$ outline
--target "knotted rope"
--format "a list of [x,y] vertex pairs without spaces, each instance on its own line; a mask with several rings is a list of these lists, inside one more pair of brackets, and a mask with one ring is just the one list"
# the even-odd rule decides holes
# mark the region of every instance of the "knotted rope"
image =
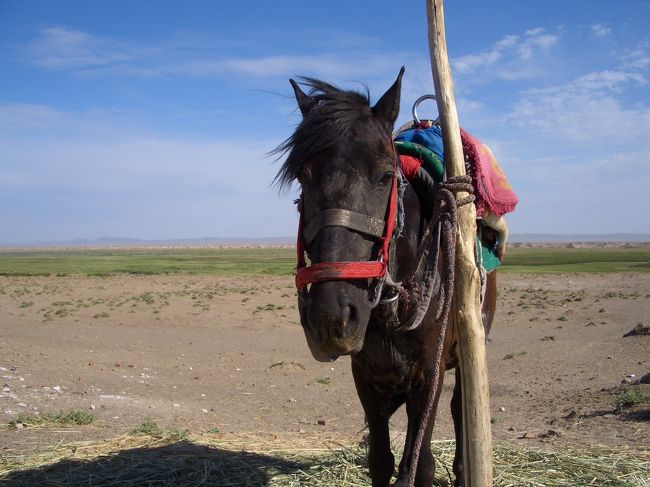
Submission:
[[[457,232],[457,211],[458,207],[474,202],[473,188],[470,176],[458,176],[450,178],[439,184],[435,200],[434,218],[438,220],[440,227],[440,251],[443,257],[443,268],[442,275],[444,280],[436,313],[436,321],[440,321],[440,331],[436,344],[436,350],[432,381],[425,409],[414,445],[407,482],[408,487],[414,487],[416,472],[425,432],[433,411],[436,394],[440,380],[440,367],[448,320],[448,316],[453,296],[455,273],[455,264]],[[465,192],[469,195],[457,201],[455,197],[456,192]]]

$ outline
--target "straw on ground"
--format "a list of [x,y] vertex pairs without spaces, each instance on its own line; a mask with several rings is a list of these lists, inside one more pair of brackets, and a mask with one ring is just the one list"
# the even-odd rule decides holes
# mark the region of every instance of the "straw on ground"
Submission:
[[[180,442],[178,435],[162,430],[153,435],[126,435],[104,442],[79,442],[48,447],[36,452],[4,452],[0,461],[0,483],[6,486],[33,485],[46,478],[51,485],[71,486],[75,485],[188,486],[192,485],[321,487],[335,485],[343,487],[366,487],[370,485],[367,471],[365,449],[350,441],[345,444],[331,440],[323,442],[305,436],[265,437],[214,434],[190,435]],[[498,487],[574,487],[585,486],[650,487],[650,451],[634,451],[599,447],[550,451],[496,443],[494,451],[494,485]],[[451,480],[450,467],[453,458],[454,444],[451,440],[432,443],[438,465],[436,477],[440,485],[448,485]]]

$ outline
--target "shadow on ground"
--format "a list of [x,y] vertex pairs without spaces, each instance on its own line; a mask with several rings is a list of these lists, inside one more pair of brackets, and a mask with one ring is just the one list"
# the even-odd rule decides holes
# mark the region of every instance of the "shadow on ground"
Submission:
[[637,409],[639,410],[632,411],[626,414],[624,418],[625,421],[646,422],[650,422],[650,409]]
[[309,464],[255,453],[231,451],[185,442],[151,448],[136,448],[112,453],[90,459],[67,459],[41,467],[13,472],[0,478],[0,485],[4,487],[49,486],[106,486],[110,485],[147,486],[232,486],[263,487],[268,485],[274,475],[288,474],[309,468]]

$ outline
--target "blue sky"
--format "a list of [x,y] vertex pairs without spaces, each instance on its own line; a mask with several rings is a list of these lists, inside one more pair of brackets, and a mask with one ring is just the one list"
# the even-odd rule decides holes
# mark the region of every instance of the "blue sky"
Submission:
[[[413,100],[432,89],[423,2],[344,1],[313,2],[117,1],[112,2],[0,0],[0,243],[19,243],[114,236],[149,239],[288,236],[295,234],[297,218],[292,202],[296,190],[281,195],[271,183],[280,163],[264,155],[289,135],[299,120],[288,79],[300,75],[315,76],[351,89],[368,85],[374,102],[392,82],[402,64],[406,66],[399,123],[407,120]],[[455,0],[446,4],[447,34],[461,125],[491,146],[520,198],[519,208],[509,218],[512,233],[650,233],[650,1],[557,1],[535,2]]]

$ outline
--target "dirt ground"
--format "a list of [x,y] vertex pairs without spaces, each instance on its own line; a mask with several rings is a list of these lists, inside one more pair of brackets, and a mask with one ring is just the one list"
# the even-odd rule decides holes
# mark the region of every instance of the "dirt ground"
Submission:
[[[108,438],[130,431],[150,417],[163,426],[187,429],[193,432],[287,432],[361,438],[364,433],[363,413],[355,393],[347,357],[328,365],[312,360],[298,321],[294,288],[290,277],[227,278],[206,276],[162,275],[152,276],[0,278],[0,422],[7,424],[18,412],[43,413],[79,408],[93,412],[98,417],[93,425],[64,428],[0,428],[0,449],[27,451],[62,441]],[[500,305],[488,348],[494,438],[525,444],[595,444],[649,447],[648,408],[615,415],[615,398],[625,384],[650,372],[650,336],[622,337],[638,323],[650,320],[650,273],[551,275],[501,274],[500,278]],[[454,437],[448,406],[454,377],[448,372],[434,437]],[[400,410],[392,422],[394,431],[405,430],[404,412]]]

